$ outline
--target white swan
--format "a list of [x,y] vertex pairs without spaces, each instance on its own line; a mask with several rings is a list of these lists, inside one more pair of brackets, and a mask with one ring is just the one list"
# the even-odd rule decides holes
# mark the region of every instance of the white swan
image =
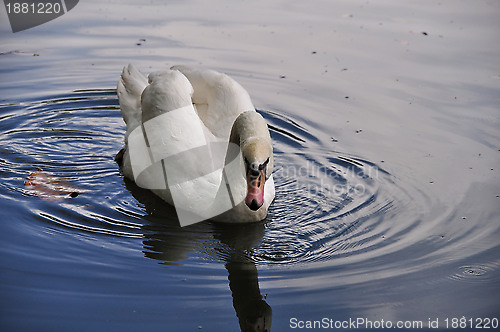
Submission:
[[124,68],[117,89],[122,116],[127,126],[122,165],[124,175],[141,186],[151,190],[168,203],[175,206],[182,226],[208,219],[226,222],[239,223],[263,220],[275,195],[272,173],[274,163],[271,138],[265,120],[256,111],[246,90],[229,76],[210,70],[198,70],[184,66],[174,66],[169,70],[150,74],[148,81],[133,65]]

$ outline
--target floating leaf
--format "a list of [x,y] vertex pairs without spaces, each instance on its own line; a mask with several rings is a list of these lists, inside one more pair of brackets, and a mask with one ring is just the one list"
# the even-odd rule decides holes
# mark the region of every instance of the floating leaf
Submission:
[[61,201],[65,199],[77,197],[77,196],[85,191],[82,189],[65,180],[49,174],[39,169],[39,170],[30,174],[25,182],[25,186],[28,191],[46,201]]

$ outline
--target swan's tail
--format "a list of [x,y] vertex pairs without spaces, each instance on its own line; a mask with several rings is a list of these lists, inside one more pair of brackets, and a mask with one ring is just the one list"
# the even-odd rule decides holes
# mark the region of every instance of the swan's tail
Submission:
[[117,86],[117,92],[122,116],[129,130],[134,128],[141,123],[141,95],[143,91],[148,84],[146,77],[139,72],[133,65],[130,64],[123,68],[122,74]]

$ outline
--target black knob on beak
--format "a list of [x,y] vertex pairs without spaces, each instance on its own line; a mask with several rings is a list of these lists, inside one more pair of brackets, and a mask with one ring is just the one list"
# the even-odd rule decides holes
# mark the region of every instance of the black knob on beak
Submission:
[[258,177],[260,175],[260,171],[259,170],[251,169],[250,171],[250,175],[253,177]]

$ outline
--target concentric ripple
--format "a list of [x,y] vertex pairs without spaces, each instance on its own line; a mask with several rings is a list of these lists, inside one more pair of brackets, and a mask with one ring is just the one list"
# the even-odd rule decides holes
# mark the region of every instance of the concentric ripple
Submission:
[[[263,112],[269,123],[275,143],[275,159],[278,166],[274,177],[278,189],[275,202],[271,210],[265,238],[255,253],[256,260],[269,263],[286,264],[320,262],[354,255],[394,244],[389,235],[397,229],[401,232],[405,232],[400,225],[395,227],[389,219],[404,206],[413,212],[414,207],[409,207],[407,203],[418,198],[411,196],[396,184],[396,178],[377,164],[359,157],[335,151],[315,138],[316,136],[302,127],[294,121],[272,112]],[[408,232],[420,222],[414,216],[404,226]],[[421,195],[416,189],[411,195]]]
[[[0,122],[0,151],[1,197],[27,205],[30,215],[50,228],[61,228],[69,232],[82,232],[86,234],[136,238],[142,241],[144,255],[167,264],[183,264],[192,255],[216,263],[231,261],[238,255],[269,268],[276,265],[299,266],[309,268],[351,265],[357,262],[378,262],[370,272],[373,279],[416,271],[439,260],[432,255],[435,250],[448,251],[461,242],[453,241],[448,243],[437,237],[435,248],[421,246],[433,224],[428,222],[432,199],[409,179],[402,180],[376,163],[359,156],[338,151],[331,142],[322,142],[315,130],[302,125],[301,121],[284,116],[277,111],[258,110],[268,121],[274,143],[276,167],[274,171],[277,194],[267,219],[261,223],[237,227],[206,222],[184,228],[179,227],[174,210],[151,193],[124,179],[113,157],[122,146],[125,128],[120,114],[115,90],[77,91],[22,103],[1,105]],[[24,188],[24,182],[30,173],[40,169],[85,189],[85,194],[56,203],[43,201]],[[361,270],[351,269],[344,279],[337,278],[338,283],[352,283],[351,275],[368,273],[364,265]],[[480,273],[481,269],[465,268],[452,279],[465,278]],[[393,266],[394,257],[405,256],[405,266]]]
[[[118,108],[114,90],[92,90],[90,91],[75,91],[69,94],[52,96],[44,100],[32,100],[16,105],[2,105],[0,123],[0,147],[1,151],[0,170],[3,180],[1,184],[3,197],[17,201],[25,201],[30,205],[36,199],[36,206],[30,210],[39,220],[81,231],[131,237],[141,237],[141,217],[144,213],[134,208],[127,198],[119,172],[113,160],[113,156],[119,149],[123,139],[123,123]],[[42,202],[31,193],[24,188],[24,182],[30,173],[40,169],[51,175],[62,178],[84,189],[86,193],[74,199],[68,199],[60,203]]]
[[498,264],[490,263],[487,264],[477,264],[461,266],[457,269],[456,273],[450,276],[450,279],[458,281],[471,282],[469,283],[479,282],[483,282],[487,280],[492,279],[491,272],[498,268]]
[[[4,180],[2,194],[12,199],[37,200],[22,186],[28,174],[39,169],[72,182],[86,190],[85,194],[58,204],[42,202],[30,211],[41,221],[79,231],[129,237],[146,237],[145,248],[157,257],[154,252],[159,250],[165,261],[180,261],[188,252],[193,251],[224,261],[227,251],[221,250],[226,244],[224,240],[213,243],[212,238],[218,236],[218,227],[212,235],[209,226],[182,229],[177,225],[173,209],[167,207],[152,194],[123,179],[113,158],[123,143],[124,127],[114,90],[85,90],[50,97],[44,100],[33,100],[17,105],[3,105],[0,125],[2,129],[0,171]],[[260,110],[268,121],[275,146],[277,196],[265,224],[265,232],[256,231],[256,236],[244,246],[253,260],[265,264],[291,264],[330,260],[381,246],[390,223],[383,224],[403,201],[405,193],[396,186],[392,175],[374,163],[359,157],[337,152],[322,144],[312,132],[293,120],[273,111]],[[153,246],[159,239],[169,243],[168,250],[180,253],[173,255]],[[203,244],[197,247],[191,239],[200,238]],[[207,253],[207,247],[216,247],[215,251]],[[230,237],[239,231],[232,230]],[[411,222],[405,228],[412,228]]]

